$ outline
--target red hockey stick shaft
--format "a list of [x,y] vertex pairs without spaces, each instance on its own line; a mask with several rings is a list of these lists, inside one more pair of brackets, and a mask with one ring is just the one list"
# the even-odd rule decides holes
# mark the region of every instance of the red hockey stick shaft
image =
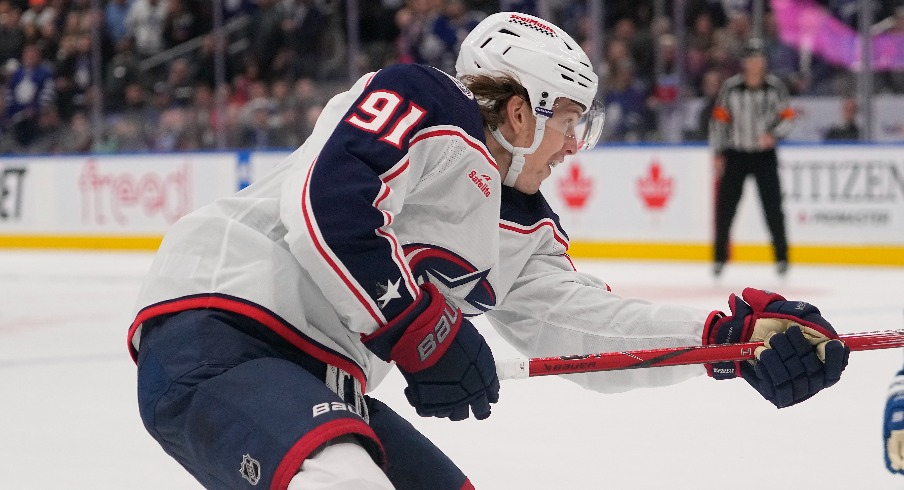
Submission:
[[[619,370],[745,360],[753,359],[755,348],[764,345],[760,342],[667,348],[540,358],[521,358],[497,362],[497,371],[500,379],[517,379],[540,376]],[[853,351],[871,350],[904,347],[904,329],[900,330],[877,331],[840,335],[840,339]]]

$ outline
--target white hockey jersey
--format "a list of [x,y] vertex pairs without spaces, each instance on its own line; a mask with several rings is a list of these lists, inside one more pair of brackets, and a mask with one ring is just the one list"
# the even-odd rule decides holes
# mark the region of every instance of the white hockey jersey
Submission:
[[[618,298],[598,279],[576,272],[567,256],[568,239],[540,193],[530,196],[500,185],[499,169],[486,147],[481,115],[470,91],[453,78],[437,70],[419,65],[396,65],[362,77],[350,90],[336,96],[326,106],[309,139],[266,177],[230,197],[218,200],[180,219],[166,235],[139,294],[136,317],[128,333],[133,357],[139,348],[141,322],[157,316],[195,308],[215,308],[245,315],[263,324],[307,354],[349,372],[371,391],[390,368],[363,347],[359,335],[373,332],[411,304],[420,292],[419,284],[429,280],[469,316],[487,313],[493,326],[525,356],[539,356],[699,344],[706,312]],[[570,377],[585,386],[607,392],[672,383],[704,372],[700,366],[689,366]]]

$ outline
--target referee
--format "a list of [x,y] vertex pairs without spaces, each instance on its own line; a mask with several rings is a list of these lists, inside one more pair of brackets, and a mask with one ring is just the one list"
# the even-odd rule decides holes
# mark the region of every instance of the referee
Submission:
[[751,174],[755,177],[767,224],[772,238],[778,274],[783,275],[787,272],[788,253],[776,150],[776,142],[790,131],[795,112],[789,107],[789,93],[780,79],[768,73],[764,45],[760,39],[751,39],[745,47],[743,55],[743,72],[724,81],[713,109],[709,133],[710,144],[714,152],[715,173],[717,181],[714,252],[715,258],[714,275],[719,276],[728,258],[729,231],[741,196],[744,180]]

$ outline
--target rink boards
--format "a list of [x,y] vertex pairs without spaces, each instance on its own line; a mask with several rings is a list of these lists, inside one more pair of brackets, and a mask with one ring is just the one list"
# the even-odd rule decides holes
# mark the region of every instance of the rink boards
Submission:
[[[0,159],[0,248],[155,249],[169,226],[187,212],[233,192],[267,172],[288,154],[283,152],[198,153],[13,157]],[[609,146],[573,157],[557,167],[542,188],[571,240],[571,254],[577,257],[698,260],[710,260],[715,184],[709,150],[704,146],[647,145],[643,146]],[[779,152],[786,221],[792,262],[904,265],[904,145],[784,145]],[[754,183],[748,180],[732,230],[732,257],[738,261],[771,261],[771,246]]]

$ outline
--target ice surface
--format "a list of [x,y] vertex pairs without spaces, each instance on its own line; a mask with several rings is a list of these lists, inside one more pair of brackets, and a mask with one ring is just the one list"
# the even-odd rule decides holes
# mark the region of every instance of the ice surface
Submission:
[[[901,349],[855,353],[839,385],[798,406],[777,411],[740,380],[723,382],[700,378],[667,388],[639,390],[617,395],[601,395],[553,377],[505,382],[492,417],[484,421],[453,422],[418,418],[403,399],[403,379],[395,372],[373,393],[405,416],[449,454],[480,489],[662,489],[904,489],[904,477],[887,474],[882,463],[881,419],[887,385],[902,363]],[[29,252],[2,251],[0,257],[0,460],[5,462],[0,487],[12,489],[196,489],[201,487],[158,447],[142,427],[135,401],[134,366],[126,351],[125,335],[141,278],[152,257],[147,253]],[[577,260],[578,269],[600,275],[618,294],[709,308],[726,308],[726,296],[748,285],[775,290],[792,299],[805,299],[817,305],[840,332],[904,328],[904,269],[794,266],[786,279],[778,279],[768,265],[728,265],[720,282],[713,281],[706,263],[650,263]],[[500,358],[516,355],[482,320],[476,321]]]

